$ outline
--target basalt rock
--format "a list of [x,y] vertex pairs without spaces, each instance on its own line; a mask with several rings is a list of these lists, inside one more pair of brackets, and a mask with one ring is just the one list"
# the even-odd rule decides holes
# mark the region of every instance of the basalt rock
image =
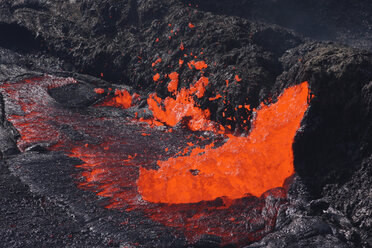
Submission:
[[[188,62],[202,60],[209,64],[203,75],[210,79],[204,97],[195,100],[202,108],[211,110],[211,118],[237,134],[250,129],[250,122],[244,122],[253,112],[236,108],[244,103],[256,109],[262,102],[275,102],[279,94],[289,86],[308,81],[311,89],[310,106],[295,137],[293,148],[296,174],[289,185],[288,202],[280,206],[273,232],[247,247],[372,247],[372,223],[371,185],[372,181],[372,54],[362,48],[371,50],[372,5],[367,1],[324,1],[317,3],[310,1],[202,1],[141,1],[133,0],[75,1],[21,0],[23,1],[0,1],[0,83],[14,83],[22,79],[42,77],[48,75],[74,79],[78,83],[50,88],[49,93],[61,107],[84,109],[99,101],[103,96],[93,92],[95,88],[126,87],[144,98],[154,91],[161,97],[171,96],[167,89],[169,79],[165,76],[174,71],[180,74],[179,87],[187,87],[199,79],[203,72],[188,68]],[[75,187],[70,175],[78,172],[72,167],[80,162],[55,152],[49,152],[47,144],[33,144],[21,154],[16,144],[20,135],[7,118],[13,106],[6,106],[0,93],[0,157],[2,204],[6,221],[0,223],[2,240],[10,247],[50,245],[55,246],[76,246],[119,247],[127,245],[134,240],[142,247],[220,247],[221,237],[206,234],[193,244],[188,244],[178,233],[160,226],[152,230],[154,224],[150,221],[141,222],[142,215],[111,212],[95,204],[102,200]],[[70,126],[61,126],[61,132],[74,141],[89,140],[87,133],[80,133]],[[139,225],[138,229],[122,228],[119,222],[125,218]],[[127,115],[134,116],[133,112],[148,110],[144,101]],[[208,99],[219,94],[226,97],[212,102]],[[153,82],[154,73],[160,73],[159,82]],[[37,236],[28,235],[29,228],[36,231]],[[347,43],[353,48],[333,42]],[[15,208],[19,218],[13,218]],[[333,40],[320,42],[312,39]],[[113,118],[120,114],[110,113]]]

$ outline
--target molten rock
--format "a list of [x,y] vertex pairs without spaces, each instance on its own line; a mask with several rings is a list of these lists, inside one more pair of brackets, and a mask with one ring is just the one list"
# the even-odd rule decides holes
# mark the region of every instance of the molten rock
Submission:
[[[372,6],[370,1],[297,1],[293,0],[213,1],[186,1],[170,0],[148,1],[34,1],[0,1],[0,67],[0,119],[0,180],[2,219],[0,226],[0,239],[6,247],[44,246],[145,247],[215,247],[227,245],[257,247],[372,247],[371,234],[372,102],[372,53],[357,48],[371,49]],[[317,42],[310,39],[329,39],[351,45],[354,49],[331,42]]]

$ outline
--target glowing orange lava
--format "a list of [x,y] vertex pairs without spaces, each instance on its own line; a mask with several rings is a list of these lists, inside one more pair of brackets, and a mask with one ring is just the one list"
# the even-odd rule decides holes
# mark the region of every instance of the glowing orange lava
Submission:
[[191,94],[195,93],[195,95],[199,98],[203,97],[206,89],[204,88],[209,84],[209,80],[208,78],[203,76],[195,83],[195,85],[190,87]]
[[171,81],[168,86],[168,91],[176,93],[176,98],[168,97],[164,100],[158,97],[156,93],[150,94],[147,101],[150,109],[153,113],[155,119],[170,126],[175,126],[185,118],[188,118],[187,125],[189,129],[194,131],[199,130],[215,130],[216,124],[212,123],[209,118],[211,113],[208,109],[204,110],[198,107],[193,98],[193,94],[200,98],[204,95],[205,89],[209,82],[208,78],[202,77],[193,85],[191,85],[189,89],[183,88],[179,91],[176,91],[175,85],[178,84],[178,73],[174,72],[169,75]]
[[116,89],[115,91],[115,95],[114,97],[109,99],[102,103],[97,105],[98,106],[112,106],[124,108],[124,109],[129,108],[132,106],[132,97],[128,91],[124,89],[122,90]]
[[100,88],[96,88],[94,89],[95,93],[100,94],[104,94],[105,93],[104,89]]
[[159,57],[153,64],[152,62],[152,67],[156,66],[156,65],[162,61],[161,57],[160,59]]
[[[308,106],[308,82],[286,89],[276,103],[267,106],[262,103],[252,124],[252,130],[249,137],[241,137],[229,136],[229,140],[221,147],[215,148],[211,145],[201,148],[194,148],[189,156],[171,158],[166,161],[158,161],[159,170],[148,170],[140,167],[140,176],[137,182],[139,191],[145,200],[157,203],[193,203],[203,201],[209,201],[224,196],[234,199],[241,198],[248,194],[259,196],[270,189],[282,186],[285,179],[294,173],[292,147],[293,139]],[[169,104],[176,106],[178,102],[174,100],[168,100]],[[182,90],[179,94],[186,94]]]
[[191,70],[193,67],[197,70],[202,70],[207,68],[209,66],[204,62],[206,61],[198,61],[196,62],[193,60],[189,62],[188,65]]
[[169,74],[169,77],[171,80],[168,85],[168,90],[169,92],[173,92],[177,91],[179,79],[178,80],[179,74],[177,72],[173,72]]
[[160,78],[160,74],[158,73],[154,75],[153,78],[153,79],[155,82],[159,80]]
[[[165,129],[151,128],[140,123],[134,124],[124,115],[103,117],[66,108],[56,107],[56,102],[48,94],[47,89],[75,83],[75,79],[48,77],[29,79],[0,85],[6,104],[14,104],[19,107],[9,109],[8,118],[22,135],[18,145],[22,151],[34,144],[52,145],[48,148],[80,159],[82,163],[78,166],[82,171],[76,182],[79,188],[91,191],[105,198],[105,208],[121,211],[131,211],[141,223],[127,222],[125,213],[121,223],[132,228],[151,228],[157,229],[163,225],[184,234],[188,242],[194,243],[207,234],[221,237],[223,245],[233,242],[239,247],[260,239],[274,229],[279,208],[286,202],[286,190],[282,188],[271,189],[259,197],[251,196],[243,197],[245,193],[259,195],[267,188],[281,186],[284,179],[293,172],[291,144],[297,128],[306,108],[307,83],[289,88],[278,98],[278,102],[269,106],[261,105],[252,124],[252,130],[249,137],[232,137],[222,146],[214,149],[212,142],[222,137],[208,133],[202,132],[192,133],[181,128]],[[174,93],[172,98],[160,99],[155,94],[148,98],[158,112],[154,111],[155,118],[148,120],[139,119],[153,126],[167,124],[175,117],[174,125],[184,118],[207,124],[197,131],[210,127],[209,112],[203,112],[194,101],[197,97],[198,88],[196,82],[188,88],[182,88]],[[209,201],[202,201],[197,203],[173,204],[183,202],[193,202],[212,198],[221,195],[229,196]],[[77,139],[70,135],[71,130],[84,134],[84,140]],[[98,113],[109,113],[110,109],[105,108],[94,110]],[[206,79],[199,80],[202,87],[207,87]],[[159,167],[158,172],[152,169],[157,162]],[[251,108],[243,104],[236,108]],[[216,93],[215,99],[223,97]],[[133,93],[132,99],[140,97]],[[113,106],[121,107],[114,101]],[[168,204],[153,202],[170,202]],[[185,197],[184,201],[179,199]]]
[[235,79],[238,83],[239,82],[243,80],[237,75],[235,75]]
[[213,101],[218,99],[223,97],[219,94],[218,93],[215,97],[211,97],[210,96],[209,101]]

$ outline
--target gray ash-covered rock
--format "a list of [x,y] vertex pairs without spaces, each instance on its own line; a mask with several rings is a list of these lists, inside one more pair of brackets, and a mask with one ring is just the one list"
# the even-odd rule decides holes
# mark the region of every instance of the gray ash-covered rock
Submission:
[[334,0],[320,1],[304,0],[300,1],[294,0],[261,0],[239,1],[219,0],[221,1],[205,0],[183,0],[184,3],[205,11],[210,11],[214,13],[237,16],[250,19],[260,20],[269,23],[275,24],[295,30],[298,33],[314,39],[325,40],[333,40],[356,47],[372,50],[372,19],[371,15],[372,7],[369,0],[361,0],[357,1],[349,0]]
[[[372,54],[360,48],[371,50],[372,3],[365,1],[284,1],[143,1],[135,0],[73,1],[21,0],[23,1],[0,1],[0,74],[1,84],[49,74],[64,77],[72,77],[81,83],[50,90],[50,95],[67,107],[87,107],[101,98],[91,90],[97,87],[107,88],[114,84],[131,86],[132,91],[145,95],[154,91],[161,97],[169,96],[166,74],[176,71],[180,74],[179,87],[187,87],[201,76],[201,71],[187,69],[187,61],[202,60],[209,64],[204,74],[210,81],[204,97],[197,100],[201,107],[210,109],[212,119],[239,132],[249,128],[250,123],[242,122],[253,113],[236,109],[237,105],[248,104],[255,109],[262,101],[274,101],[284,88],[307,80],[314,96],[293,144],[295,175],[288,193],[288,203],[281,206],[273,233],[247,247],[372,247],[372,204],[371,200],[372,166]],[[118,247],[126,242],[126,234],[117,234],[119,229],[106,222],[112,214],[92,203],[98,199],[84,193],[81,199],[88,199],[87,207],[97,215],[82,214],[82,209],[74,208],[71,200],[58,199],[65,189],[28,190],[33,187],[48,185],[38,182],[40,173],[56,161],[70,166],[76,162],[60,154],[48,153],[42,144],[36,144],[21,155],[16,145],[19,134],[6,118],[6,108],[0,94],[0,156],[2,203],[1,239],[7,247],[21,247],[46,245],[80,247],[91,246],[104,247],[111,246]],[[150,229],[138,238],[142,246],[149,240],[148,247],[191,247],[182,240],[173,239],[172,234],[162,236],[163,243],[156,243]],[[193,246],[198,247],[214,247],[220,244],[219,236],[206,235]],[[65,134],[84,139],[71,129],[65,128]],[[211,103],[208,99],[219,94],[226,96]],[[159,73],[161,83],[153,82],[154,73]],[[140,230],[127,231],[131,240]],[[66,174],[62,178],[72,187],[73,183]],[[73,193],[77,199],[82,193],[77,189]],[[88,219],[100,214],[105,217],[101,219]],[[353,48],[338,44],[333,41],[350,44]],[[33,168],[39,171],[30,173],[24,168]],[[318,42],[311,39],[334,40],[325,42]],[[30,229],[35,230],[35,235],[26,234]],[[48,181],[60,176],[52,174]],[[135,221],[141,221],[134,216],[128,216]],[[178,65],[180,59],[184,60],[183,66]],[[160,58],[161,63],[152,64]],[[236,75],[243,80],[237,82]]]

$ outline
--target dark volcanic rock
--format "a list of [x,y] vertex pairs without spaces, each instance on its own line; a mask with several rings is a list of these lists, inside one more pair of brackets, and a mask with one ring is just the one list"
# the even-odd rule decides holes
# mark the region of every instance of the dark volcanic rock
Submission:
[[200,9],[220,14],[232,15],[250,19],[256,19],[275,24],[292,29],[303,35],[314,39],[329,40],[333,40],[357,47],[372,50],[372,18],[370,14],[372,11],[372,7],[369,0],[361,0],[357,1],[349,0],[334,0],[320,1],[304,0],[300,1],[294,0],[252,0],[248,1],[240,0],[235,1],[223,0],[216,1],[210,0],[183,0],[184,3]]
[[94,88],[92,85],[88,85],[80,83],[70,84],[63,86],[50,89],[48,92],[57,102],[66,107],[70,107],[74,108],[81,107],[86,107],[94,103],[103,98],[103,95],[98,94],[94,92]]
[[302,178],[307,178],[312,190],[319,190],[327,183],[331,183],[345,181],[360,164],[361,159],[371,154],[371,122],[372,116],[368,110],[372,107],[365,104],[366,90],[372,78],[372,56],[366,52],[361,52],[332,44],[314,44],[310,43],[292,50],[281,59],[285,62],[285,67],[290,69],[280,76],[278,82],[285,85],[288,81],[293,82],[310,81],[311,90],[314,95],[311,106],[303,121],[303,128],[298,132],[294,145],[294,149],[296,170]]
[[[212,106],[212,118],[235,128],[245,125],[242,119],[236,117],[243,115],[245,120],[250,113],[235,110],[235,105],[248,104],[255,108],[268,95],[276,77],[282,73],[282,67],[278,59],[288,48],[293,48],[301,43],[302,39],[285,29],[275,26],[236,17],[229,17],[214,15],[187,7],[178,1],[112,1],[97,3],[85,1],[67,2],[40,2],[44,7],[35,9],[27,6],[27,4],[19,5],[2,4],[0,8],[3,12],[10,13],[3,21],[9,25],[14,23],[29,30],[29,32],[42,37],[50,54],[56,55],[78,68],[81,72],[96,76],[101,76],[112,83],[132,85],[137,90],[148,92],[156,90],[161,96],[169,95],[165,84],[157,84],[153,82],[154,69],[161,73],[160,81],[168,82],[164,75],[176,70],[180,75],[180,87],[188,86],[196,81],[200,75],[199,71],[187,69],[187,63],[197,56],[197,60],[205,60],[208,65],[206,73],[211,83],[207,90],[205,97],[199,101],[204,108]],[[226,92],[226,100],[232,103],[227,108],[221,99],[211,105],[207,98]],[[236,74],[244,80],[238,84],[234,79]],[[152,68],[152,65],[159,57],[163,61]],[[230,81],[232,86],[225,90],[226,80]],[[52,28],[45,19],[55,20]],[[183,66],[179,67],[179,58],[184,60]],[[193,24],[196,28],[189,28],[189,23]],[[230,118],[236,118],[235,122],[229,121]],[[226,117],[221,116],[223,112],[227,113]],[[182,43],[184,50],[179,49]]]
[[[293,145],[295,169],[306,185],[313,198],[327,198],[311,204],[313,209],[309,214],[322,216],[323,212],[333,212],[335,208],[341,211],[336,214],[344,220],[335,224],[342,230],[336,231],[346,240],[367,248],[371,244],[367,237],[371,236],[371,229],[363,224],[354,222],[356,212],[363,216],[362,219],[368,223],[368,214],[372,206],[369,200],[371,189],[369,184],[371,163],[369,157],[372,152],[371,146],[372,136],[371,129],[372,121],[370,98],[370,83],[372,79],[372,57],[370,53],[344,47],[331,43],[326,44],[308,43],[290,51],[280,59],[284,62],[285,71],[277,80],[277,87],[285,87],[286,82],[290,81],[294,82],[309,81],[314,98],[302,122],[302,127],[298,132]],[[329,240],[324,240],[324,248],[334,243]],[[364,178],[365,184],[360,182],[360,177]],[[345,196],[352,197],[347,200]]]
[[0,232],[1,246],[6,247],[63,247],[70,246],[81,247],[85,246],[106,247],[110,245],[110,241],[104,237],[93,233],[79,221],[67,212],[65,207],[57,202],[53,202],[44,196],[36,195],[30,192],[29,188],[19,180],[19,178],[11,174],[8,167],[4,161],[0,161],[0,178],[1,182],[0,191],[1,196],[0,201],[0,209],[2,215],[0,225]]
[[[176,70],[180,75],[179,87],[186,87],[200,78],[202,72],[188,69],[187,63],[193,60],[205,60],[208,66],[204,74],[210,81],[204,97],[196,100],[200,106],[211,110],[211,118],[235,131],[248,130],[250,123],[243,123],[253,112],[235,108],[239,105],[248,104],[254,109],[263,101],[274,100],[288,86],[308,81],[314,96],[293,144],[296,174],[289,190],[287,203],[279,211],[274,232],[248,247],[372,247],[372,204],[371,200],[372,166],[372,54],[355,48],[372,49],[372,4],[369,0],[353,1],[349,0],[305,1],[286,0],[222,1],[198,0],[188,1],[166,0],[154,1],[122,0],[86,1],[82,0],[70,1],[18,0],[19,1],[0,1],[0,84],[16,82],[21,79],[39,77],[49,74],[62,77],[71,77],[80,83],[51,88],[48,93],[63,107],[84,108],[104,97],[93,92],[96,87],[108,88],[116,84],[130,86],[143,97],[153,91],[162,97],[169,96],[166,74]],[[34,144],[21,154],[16,145],[19,134],[8,120],[5,111],[13,106],[6,106],[0,93],[0,187],[2,216],[0,237],[6,247],[59,246],[85,247],[130,246],[125,242],[132,240],[145,247],[183,247],[188,245],[180,235],[170,230],[165,233],[163,227],[152,229],[148,222],[141,223],[141,215],[111,212],[97,205],[98,197],[76,188],[69,173],[78,162],[56,152],[50,152],[41,144]],[[221,245],[220,237],[205,234],[194,247],[213,247]],[[60,127],[64,135],[83,141],[87,136],[69,127]],[[119,225],[124,217],[139,225],[135,229]],[[355,47],[351,48],[332,42],[315,42],[308,38],[341,42]],[[160,72],[160,83],[154,83],[152,76]],[[208,99],[219,94],[225,97],[212,102]],[[138,109],[142,110],[146,102],[144,98]],[[185,60],[181,67],[179,59]],[[243,79],[238,82],[236,75]],[[160,58],[161,62],[153,65]]]
[[19,134],[15,128],[6,120],[5,115],[5,109],[3,97],[0,92],[0,159],[9,155],[13,155],[19,153],[19,151],[16,144],[16,140],[19,136]]

